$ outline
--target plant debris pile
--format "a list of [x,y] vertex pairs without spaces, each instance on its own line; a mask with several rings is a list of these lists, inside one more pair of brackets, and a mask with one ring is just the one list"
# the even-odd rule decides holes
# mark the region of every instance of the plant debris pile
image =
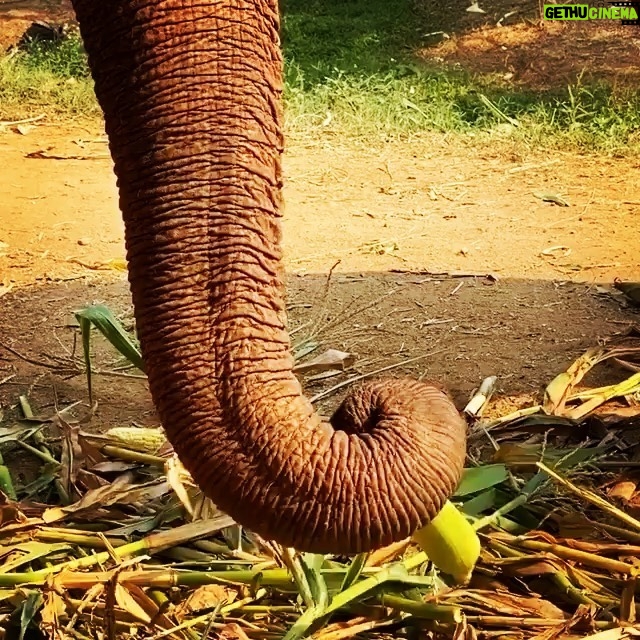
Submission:
[[[339,640],[353,636],[410,636],[414,631],[457,638],[521,638],[596,637],[608,640],[639,634],[635,622],[639,606],[635,600],[640,559],[640,520],[636,519],[640,498],[640,331],[636,328],[588,351],[547,386],[540,403],[503,416],[491,396],[495,379],[486,380],[465,410],[470,424],[468,468],[453,500],[471,521],[482,539],[482,554],[469,585],[459,586],[437,572],[411,540],[353,558],[301,553],[274,544],[240,528],[199,492],[159,430],[125,428],[94,435],[63,411],[39,420],[25,395],[19,398],[24,420],[0,428],[0,449],[6,457],[20,450],[42,463],[38,479],[25,486],[15,486],[6,464],[0,459],[0,634],[4,638],[210,638],[269,638]],[[120,340],[120,351],[137,348],[104,312],[94,309],[79,317],[88,364],[90,324]],[[617,385],[588,389],[582,380],[591,369],[604,363],[623,372]]]

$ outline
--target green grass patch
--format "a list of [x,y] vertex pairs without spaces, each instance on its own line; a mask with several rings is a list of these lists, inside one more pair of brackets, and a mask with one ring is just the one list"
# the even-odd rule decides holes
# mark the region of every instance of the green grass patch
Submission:
[[43,112],[66,117],[81,116],[98,117],[101,113],[96,101],[82,44],[78,37],[71,37],[58,42],[33,42],[24,50],[14,51],[0,59],[0,117],[8,119],[26,117]]
[[[283,0],[283,43],[285,54],[285,91],[287,126],[290,133],[319,134],[326,131],[350,136],[401,135],[435,131],[487,138],[509,138],[533,144],[623,154],[640,150],[640,92],[636,89],[614,89],[604,84],[593,86],[580,82],[555,92],[533,92],[511,86],[501,78],[430,67],[417,60],[412,53],[420,46],[422,33],[426,30],[411,8],[411,0]],[[16,117],[44,110],[63,115],[98,115],[82,46],[76,37],[57,44],[36,44],[0,62],[0,117]]]
[[285,88],[288,127],[295,131],[329,128],[356,135],[416,133],[430,131],[502,138],[509,137],[539,145],[568,147],[617,153],[640,149],[640,92],[631,89],[615,91],[606,85],[588,86],[579,82],[560,91],[541,93],[512,87],[500,78],[430,67],[416,59],[413,52],[420,47],[422,34],[429,29],[419,23],[409,0],[351,0],[284,0],[283,41],[286,61]]

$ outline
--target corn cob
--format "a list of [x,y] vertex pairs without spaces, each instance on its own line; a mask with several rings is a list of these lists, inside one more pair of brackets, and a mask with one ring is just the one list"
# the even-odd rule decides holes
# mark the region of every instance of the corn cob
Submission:
[[166,437],[162,428],[121,427],[114,427],[107,431],[105,435],[126,448],[146,453],[155,453],[166,443]]

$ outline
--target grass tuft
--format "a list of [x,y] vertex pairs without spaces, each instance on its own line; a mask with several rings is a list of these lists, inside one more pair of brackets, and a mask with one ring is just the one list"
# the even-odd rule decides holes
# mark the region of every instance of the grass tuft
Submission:
[[24,50],[15,50],[0,59],[0,116],[10,119],[31,116],[35,113],[44,111],[52,115],[62,117],[99,117],[101,113],[96,101],[92,81],[89,75],[85,54],[80,39],[76,36],[56,42],[33,42]]

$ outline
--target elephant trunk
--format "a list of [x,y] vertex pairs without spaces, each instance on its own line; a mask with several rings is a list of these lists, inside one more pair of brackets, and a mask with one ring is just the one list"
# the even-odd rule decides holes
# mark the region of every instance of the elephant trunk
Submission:
[[329,424],[322,422],[302,394],[292,368],[283,297],[280,239],[282,124],[278,0],[73,0],[106,124],[125,223],[130,282],[139,337],[153,399],[172,445],[196,482],[218,506],[242,524],[265,537],[302,550],[342,553],[365,551],[404,538],[434,517],[458,483],[465,455],[465,424],[446,395],[434,387],[409,380],[380,381],[360,388],[341,405]]

